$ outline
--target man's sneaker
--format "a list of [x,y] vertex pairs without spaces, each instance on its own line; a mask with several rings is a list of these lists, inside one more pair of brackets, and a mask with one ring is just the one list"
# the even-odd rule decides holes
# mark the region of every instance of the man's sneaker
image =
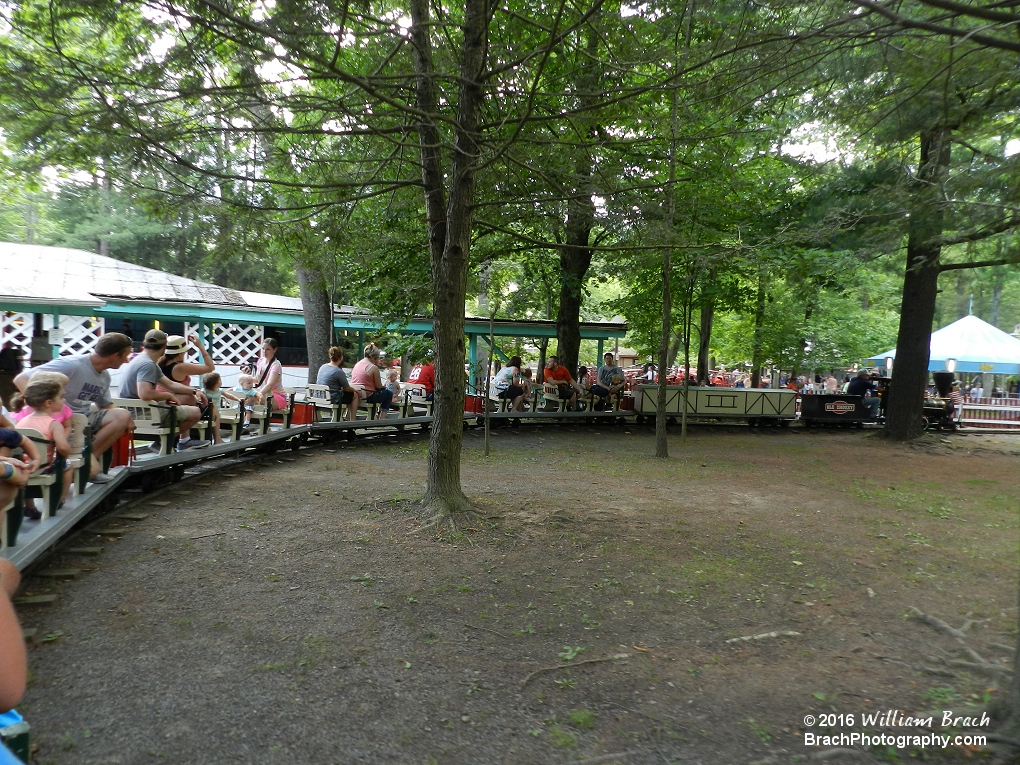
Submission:
[[176,448],[178,452],[188,449],[205,447],[209,446],[210,442],[209,440],[199,440],[192,438],[186,438],[179,441]]
[[89,479],[89,482],[97,484],[105,484],[113,480],[113,477],[108,474],[100,472],[94,477]]

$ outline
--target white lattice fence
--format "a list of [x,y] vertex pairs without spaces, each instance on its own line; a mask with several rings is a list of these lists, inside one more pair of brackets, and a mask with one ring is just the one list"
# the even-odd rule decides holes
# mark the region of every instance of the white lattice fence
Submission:
[[63,341],[60,348],[60,356],[80,355],[92,352],[99,339],[105,331],[105,320],[101,318],[72,316],[62,316],[60,318],[60,329],[63,334]]
[[[263,327],[258,325],[215,324],[211,326],[213,332],[212,355],[215,363],[220,364],[238,365],[258,357],[263,339]],[[190,325],[185,326],[187,332],[201,335],[199,325]],[[201,362],[200,355],[193,350],[189,355],[189,361]]]
[[25,352],[25,359],[30,358],[34,319],[33,314],[29,313],[9,312],[0,312],[0,345],[9,341],[22,348]]

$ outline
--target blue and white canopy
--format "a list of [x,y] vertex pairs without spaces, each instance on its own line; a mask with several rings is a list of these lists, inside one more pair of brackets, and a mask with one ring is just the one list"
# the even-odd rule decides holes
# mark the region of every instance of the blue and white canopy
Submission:
[[[1016,375],[1020,373],[1020,340],[1004,332],[973,315],[969,315],[931,334],[930,348],[929,371],[947,370],[946,359],[956,359],[955,371],[962,372]],[[896,358],[894,349],[867,359],[870,364],[883,365],[885,358]]]

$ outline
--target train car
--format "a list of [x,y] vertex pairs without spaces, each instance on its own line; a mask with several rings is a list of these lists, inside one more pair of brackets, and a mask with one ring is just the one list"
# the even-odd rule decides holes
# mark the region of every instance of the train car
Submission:
[[801,398],[801,421],[808,427],[821,426],[850,427],[861,428],[869,418],[869,412],[861,396],[841,394],[819,394],[815,395],[806,395]]
[[[746,420],[750,426],[778,425],[785,427],[796,418],[796,391],[781,389],[727,388],[711,387],[691,387],[687,389],[686,410],[688,417],[699,419],[732,420]],[[648,418],[655,420],[658,386],[643,385],[634,388],[635,408],[639,423]],[[666,385],[666,415],[672,420],[682,413],[681,405],[684,400],[684,387]]]

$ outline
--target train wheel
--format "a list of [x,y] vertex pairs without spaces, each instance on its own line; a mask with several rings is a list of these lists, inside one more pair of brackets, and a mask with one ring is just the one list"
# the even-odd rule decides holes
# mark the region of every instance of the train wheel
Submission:
[[758,422],[757,418],[749,418],[748,421],[748,426],[752,428],[756,427],[758,426]]
[[779,421],[779,424],[781,428],[788,428],[790,425],[790,420],[784,419]]
[[929,431],[931,427],[931,424],[928,417],[922,417],[922,427],[925,432]]
[[667,425],[672,426],[676,426],[677,422],[675,417],[669,417],[667,420]]

